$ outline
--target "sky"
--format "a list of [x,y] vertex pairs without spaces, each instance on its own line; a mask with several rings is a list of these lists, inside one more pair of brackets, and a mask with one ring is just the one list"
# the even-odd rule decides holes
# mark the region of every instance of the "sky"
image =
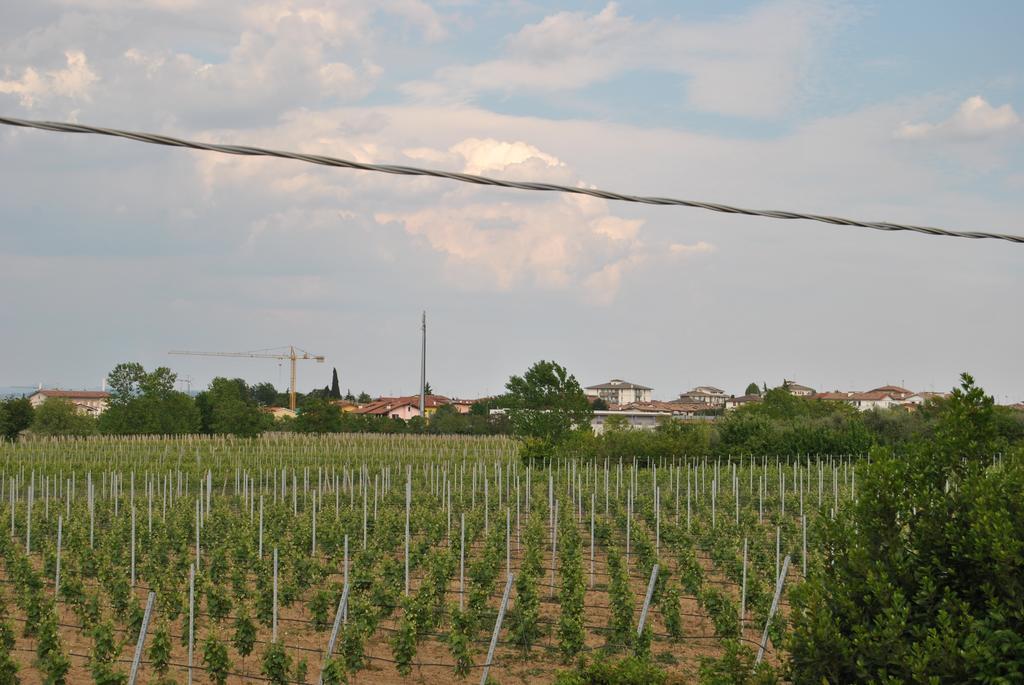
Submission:
[[[94,388],[119,361],[168,366],[201,389],[217,374],[287,387],[288,367],[273,360],[168,356],[170,350],[244,351],[293,345],[328,358],[325,364],[299,362],[299,390],[325,386],[337,367],[342,390],[392,396],[418,392],[420,311],[428,316],[428,379],[436,392],[465,399],[500,392],[506,380],[540,359],[555,359],[587,386],[617,378],[650,386],[661,400],[706,383],[740,395],[750,381],[774,386],[789,378],[821,390],[863,390],[894,383],[916,390],[947,390],[968,370],[1001,403],[1024,401],[1024,245],[884,232],[510,190],[153,147],[128,141],[0,127],[0,386]],[[668,1],[535,3],[458,0],[39,0],[0,5],[0,113],[15,117],[69,121],[344,157],[732,204],[1024,235],[1024,4],[1017,2]]]

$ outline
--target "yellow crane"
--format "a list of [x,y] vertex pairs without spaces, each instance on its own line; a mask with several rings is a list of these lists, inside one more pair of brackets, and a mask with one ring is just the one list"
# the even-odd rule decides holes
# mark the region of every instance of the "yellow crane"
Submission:
[[319,363],[325,362],[325,357],[321,355],[314,355],[293,345],[286,348],[280,348],[282,352],[273,352],[277,348],[247,352],[209,352],[187,351],[172,351],[168,354],[179,355],[202,356],[233,357],[262,358],[284,360],[290,360],[290,388],[289,401],[290,409],[294,411],[297,405],[296,400],[296,362],[300,360],[314,360]]

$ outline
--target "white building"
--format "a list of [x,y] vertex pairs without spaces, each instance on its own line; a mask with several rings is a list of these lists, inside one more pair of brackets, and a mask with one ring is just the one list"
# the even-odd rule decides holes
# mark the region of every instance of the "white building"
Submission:
[[96,416],[104,412],[108,405],[110,394],[104,391],[87,391],[71,390],[41,389],[30,395],[29,400],[33,408],[37,408],[50,398],[59,398],[70,402],[75,406],[79,413]]
[[725,401],[724,408],[728,411],[733,410],[745,405],[762,401],[761,395],[745,395],[737,397],[730,397]]
[[679,395],[679,401],[686,403],[697,403],[704,404],[715,407],[724,406],[730,396],[723,390],[713,386],[699,386]]
[[609,417],[616,416],[624,418],[630,429],[653,430],[657,427],[659,420],[670,420],[673,416],[671,412],[648,411],[631,410],[627,411],[617,411],[595,410],[591,421],[591,426],[594,433],[600,435],[603,431],[605,422]]
[[613,379],[606,383],[585,387],[585,392],[588,396],[600,398],[609,404],[622,405],[637,402],[650,402],[652,388],[624,381],[620,379]]
[[815,389],[804,385],[799,384],[794,381],[784,379],[783,386],[790,394],[800,397],[810,397],[815,395],[816,393]]

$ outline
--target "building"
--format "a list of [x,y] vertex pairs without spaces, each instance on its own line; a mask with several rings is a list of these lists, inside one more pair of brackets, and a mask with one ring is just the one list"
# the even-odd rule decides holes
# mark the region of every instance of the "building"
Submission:
[[[407,420],[420,415],[419,408],[419,395],[399,397],[383,397],[355,409],[354,413],[358,414],[384,416],[397,419]],[[436,395],[426,395],[424,405],[424,411],[428,418],[440,407],[452,403],[447,397]]]
[[296,418],[297,414],[296,410],[293,410],[289,408],[279,407],[262,407],[261,411],[270,415],[276,420],[279,419],[292,419]]
[[903,401],[916,394],[914,392],[900,386],[890,385],[886,385],[867,391],[870,392],[880,392],[889,394],[890,396],[899,401]]
[[817,394],[814,388],[799,384],[794,381],[784,379],[783,386],[790,394],[800,397],[811,397]]
[[914,398],[919,396],[906,389],[895,386],[885,386],[865,392],[849,391],[836,391],[813,394],[814,399],[843,402],[861,411],[867,411],[873,409],[884,409],[911,404],[920,404],[923,400],[915,402]]
[[634,410],[618,410],[614,411],[604,410],[594,410],[591,422],[591,426],[594,433],[599,435],[603,432],[605,423],[609,417],[616,416],[623,417],[631,429],[653,430],[657,427],[659,420],[668,420],[672,418],[672,414],[665,412],[632,409]]
[[699,386],[679,395],[679,401],[683,403],[696,403],[703,404],[714,407],[719,407],[724,406],[729,396],[724,390],[713,386]]
[[588,396],[597,397],[609,404],[624,405],[636,402],[650,402],[652,388],[624,381],[620,379],[613,379],[606,383],[586,387],[585,392]]
[[909,408],[917,407],[931,400],[947,399],[951,393],[922,391],[923,392],[914,393],[904,399],[901,404]]
[[760,395],[751,394],[737,397],[733,396],[726,400],[724,407],[727,411],[733,410],[745,405],[763,401]]
[[638,402],[618,407],[618,411],[639,411],[664,413],[676,418],[691,418],[706,414],[715,408],[705,403],[693,402],[669,401],[669,402],[653,400],[648,402]]
[[50,398],[59,398],[70,402],[75,406],[79,413],[96,416],[104,412],[109,403],[110,393],[103,391],[85,391],[73,390],[41,389],[30,395],[29,400],[33,408],[37,408]]
[[358,403],[344,399],[335,399],[330,402],[338,407],[343,412],[355,412],[359,407]]

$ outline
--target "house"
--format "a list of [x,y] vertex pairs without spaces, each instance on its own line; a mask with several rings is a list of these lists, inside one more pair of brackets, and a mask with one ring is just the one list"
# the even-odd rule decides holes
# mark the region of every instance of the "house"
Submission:
[[886,385],[867,391],[870,392],[880,392],[889,394],[890,396],[899,401],[903,401],[915,394],[914,392],[900,386],[890,385]]
[[640,409],[622,409],[617,411],[601,410],[594,410],[591,422],[591,426],[594,433],[599,435],[603,432],[605,423],[609,417],[616,416],[623,417],[631,429],[653,430],[657,427],[659,420],[665,420],[673,418],[671,413],[662,411],[652,411]]
[[834,401],[843,402],[861,411],[867,411],[873,409],[887,409],[904,404],[907,397],[905,389],[899,389],[904,392],[877,389],[865,392],[849,391],[838,391],[815,393],[812,398],[827,401]]
[[751,403],[761,402],[762,400],[761,395],[751,394],[737,397],[733,396],[726,400],[724,407],[728,412]]
[[[419,406],[419,395],[398,397],[382,397],[368,404],[359,407],[353,411],[358,414],[384,416],[397,419],[407,420],[420,415]],[[424,405],[424,411],[428,418],[440,407],[452,403],[447,397],[436,395],[426,395]]]
[[33,408],[37,408],[50,398],[59,398],[71,402],[81,414],[96,416],[104,412],[109,403],[110,393],[103,391],[90,391],[47,389],[41,389],[30,395],[29,400]]
[[357,410],[359,406],[358,404],[352,401],[344,399],[335,399],[330,402],[338,407],[343,412],[353,412]]
[[585,395],[600,398],[610,405],[614,404],[623,405],[635,402],[650,402],[652,388],[624,381],[620,379],[613,379],[606,383],[585,387]]
[[679,401],[685,403],[698,403],[717,407],[724,406],[726,401],[729,397],[725,391],[719,388],[712,386],[699,386],[679,395]]
[[712,407],[705,403],[673,401],[666,402],[656,401],[630,403],[617,408],[620,411],[636,411],[665,413],[675,418],[691,418],[708,412]]
[[784,379],[783,386],[790,394],[800,397],[813,397],[816,393],[815,389],[804,385],[799,384],[794,381]]
[[261,410],[265,413],[270,414],[275,420],[289,418],[294,419],[297,415],[296,411],[289,408],[279,407],[262,407]]
[[463,399],[452,399],[450,403],[453,408],[460,414],[469,414],[473,405],[479,400]]
[[914,393],[903,399],[901,403],[909,408],[919,406],[930,400],[943,399],[949,398],[950,394],[946,393],[922,391],[923,392]]

